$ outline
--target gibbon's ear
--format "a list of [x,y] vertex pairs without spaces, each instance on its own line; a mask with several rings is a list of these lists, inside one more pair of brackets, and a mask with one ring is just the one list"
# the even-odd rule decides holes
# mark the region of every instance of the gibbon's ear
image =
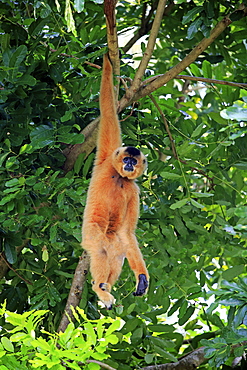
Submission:
[[112,164],[121,177],[126,177],[131,180],[141,176],[147,167],[147,160],[143,153],[138,149],[134,147],[120,147],[113,152],[112,159]]

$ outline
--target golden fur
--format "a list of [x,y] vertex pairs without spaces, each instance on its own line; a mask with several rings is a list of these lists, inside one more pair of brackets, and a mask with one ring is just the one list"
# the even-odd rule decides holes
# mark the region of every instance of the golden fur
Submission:
[[112,68],[109,58],[105,54],[104,59],[100,95],[100,105],[101,117],[100,121],[96,157],[92,177],[88,191],[87,202],[84,213],[82,232],[82,246],[90,254],[90,268],[93,280],[93,289],[108,309],[112,307],[115,298],[110,294],[111,288],[118,278],[121,271],[123,262],[126,257],[132,270],[134,271],[136,279],[136,290],[135,295],[144,295],[148,286],[148,273],[136,240],[135,230],[139,214],[139,188],[133,180],[142,175],[146,167],[146,158],[138,149],[131,147],[121,147],[121,131],[117,116],[113,87]]

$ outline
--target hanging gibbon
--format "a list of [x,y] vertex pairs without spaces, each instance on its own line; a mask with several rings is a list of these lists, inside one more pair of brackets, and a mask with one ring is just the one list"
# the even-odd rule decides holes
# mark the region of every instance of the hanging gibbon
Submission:
[[107,54],[104,57],[100,94],[100,110],[101,114],[99,128],[96,157],[87,197],[87,201],[84,213],[82,231],[82,247],[90,254],[90,268],[92,276],[93,289],[107,309],[111,309],[115,299],[110,293],[112,287],[120,274],[125,256],[136,277],[136,290],[134,295],[141,296],[147,291],[149,276],[136,239],[135,231],[139,214],[139,189],[134,180],[141,175],[146,168],[147,164],[146,158],[140,150],[134,147],[122,147],[121,132],[116,110],[111,63]]

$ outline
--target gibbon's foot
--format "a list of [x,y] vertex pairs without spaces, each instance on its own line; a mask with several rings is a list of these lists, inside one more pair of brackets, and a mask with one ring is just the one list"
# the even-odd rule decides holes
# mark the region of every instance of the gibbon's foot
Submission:
[[148,282],[147,278],[145,274],[141,274],[138,276],[139,280],[137,287],[136,292],[133,293],[134,296],[140,296],[144,295],[148,286]]
[[102,293],[98,293],[98,296],[102,303],[105,305],[106,309],[111,310],[113,305],[115,302],[115,298],[109,293],[105,291],[100,292]]
[[103,303],[108,310],[112,309],[112,306],[115,302],[115,298],[109,292],[110,288],[111,290],[111,285],[107,283],[102,283],[98,284],[94,283],[92,287],[95,292],[98,296],[99,300]]
[[102,291],[110,292],[108,291],[110,291],[109,286],[109,284],[107,283],[100,283],[99,286]]

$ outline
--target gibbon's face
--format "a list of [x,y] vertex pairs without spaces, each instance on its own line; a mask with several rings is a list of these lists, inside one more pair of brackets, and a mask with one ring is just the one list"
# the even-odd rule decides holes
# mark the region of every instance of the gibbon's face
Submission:
[[129,179],[134,179],[142,175],[147,166],[147,160],[143,153],[138,149],[134,147],[120,147],[113,152],[112,163],[114,167],[117,171],[122,177],[126,177]]

